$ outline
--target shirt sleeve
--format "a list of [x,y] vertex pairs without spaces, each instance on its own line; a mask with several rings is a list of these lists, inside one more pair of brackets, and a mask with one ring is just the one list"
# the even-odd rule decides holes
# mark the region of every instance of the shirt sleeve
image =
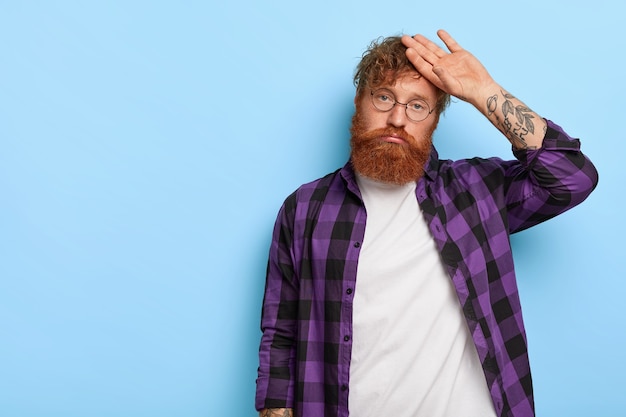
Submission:
[[294,408],[295,372],[295,355],[296,321],[298,305],[298,288],[291,248],[292,243],[295,206],[295,196],[291,195],[285,202],[278,215],[274,228],[268,263],[261,321],[262,334],[259,352],[259,363],[255,405],[258,411],[264,408]]
[[580,151],[580,141],[567,135],[562,128],[551,121],[547,121],[547,131],[541,148],[534,150],[519,150],[513,152],[518,161],[507,167],[507,184],[506,195],[510,233],[518,232],[549,219],[577,205],[587,198],[598,184],[598,174],[594,164]]

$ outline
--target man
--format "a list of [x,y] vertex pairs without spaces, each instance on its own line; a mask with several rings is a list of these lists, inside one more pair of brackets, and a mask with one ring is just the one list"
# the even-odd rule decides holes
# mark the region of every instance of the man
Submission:
[[[287,198],[278,215],[271,246],[262,316],[262,332],[256,404],[261,416],[402,416],[451,417],[534,416],[534,404],[526,341],[508,236],[555,216],[582,202],[597,185],[597,170],[580,151],[579,141],[566,135],[561,128],[539,116],[495,82],[479,61],[444,31],[437,32],[448,52],[420,35],[388,38],[369,46],[355,73],[356,92],[349,162],[342,169],[303,186]],[[492,122],[512,144],[515,161],[495,159],[439,160],[431,137],[451,95],[471,103]]]

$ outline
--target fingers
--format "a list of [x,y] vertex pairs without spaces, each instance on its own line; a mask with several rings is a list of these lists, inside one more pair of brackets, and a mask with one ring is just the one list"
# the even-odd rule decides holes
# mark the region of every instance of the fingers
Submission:
[[434,71],[434,67],[432,63],[425,60],[414,48],[409,48],[406,52],[407,57],[413,65],[419,74],[420,74],[431,83],[439,88],[443,87],[441,84],[439,77]]
[[463,49],[454,39],[451,35],[448,34],[445,30],[441,29],[436,32],[439,37],[445,44],[449,51],[453,53],[455,52],[462,51]]
[[435,85],[440,86],[440,82],[437,76],[433,71],[433,68],[441,58],[447,54],[447,52],[443,51],[440,47],[423,36],[418,34],[413,37],[406,35],[402,37],[403,44],[407,47],[406,56],[420,74]]
[[436,44],[422,35],[418,34],[413,37],[406,35],[402,36],[402,42],[407,48],[411,48],[415,50],[425,59],[431,63],[442,57],[447,53]]
[[403,43],[407,48],[406,55],[409,60],[418,71],[424,75],[431,73],[432,67],[440,58],[437,53],[430,50],[417,40],[405,35],[402,39]]
[[425,60],[421,54],[413,48],[409,48],[406,53],[409,60],[415,67],[419,73],[426,70],[430,71],[432,68],[432,64]]
[[[426,59],[430,62],[437,58],[442,58],[448,53],[432,41],[420,34],[417,34],[411,38],[407,35],[403,36],[402,41],[406,47],[415,49]],[[451,53],[452,53],[464,50],[449,33],[442,29],[437,31],[438,37],[442,40]]]

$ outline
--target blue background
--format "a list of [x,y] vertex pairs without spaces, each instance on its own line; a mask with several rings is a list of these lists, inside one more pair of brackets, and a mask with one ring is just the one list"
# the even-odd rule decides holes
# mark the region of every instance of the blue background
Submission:
[[[545,416],[624,415],[625,338],[623,301],[626,288],[621,240],[626,232],[623,219],[624,75],[626,34],[621,7],[610,1],[396,1],[386,5],[375,1],[247,2],[160,1],[0,1],[0,415],[7,417],[48,416],[252,416],[264,272],[271,230],[280,203],[295,187],[341,166],[348,156],[348,129],[353,109],[352,71],[367,44],[377,36],[420,32],[432,38],[443,27],[483,62],[497,80],[539,113],[563,125],[570,134],[583,139],[583,149],[600,169],[600,186],[585,203],[558,218],[512,237],[528,333],[538,413]],[[442,119],[434,140],[442,157],[510,156],[510,145],[473,107],[456,101]]]

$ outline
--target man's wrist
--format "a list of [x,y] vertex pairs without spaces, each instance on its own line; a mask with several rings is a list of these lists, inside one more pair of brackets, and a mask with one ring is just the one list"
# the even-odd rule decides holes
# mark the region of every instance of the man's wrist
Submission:
[[480,112],[488,116],[495,111],[494,103],[489,99],[496,95],[500,94],[502,89],[499,84],[492,80],[492,81],[488,83],[481,87],[477,95],[470,102],[473,106],[477,108]]

